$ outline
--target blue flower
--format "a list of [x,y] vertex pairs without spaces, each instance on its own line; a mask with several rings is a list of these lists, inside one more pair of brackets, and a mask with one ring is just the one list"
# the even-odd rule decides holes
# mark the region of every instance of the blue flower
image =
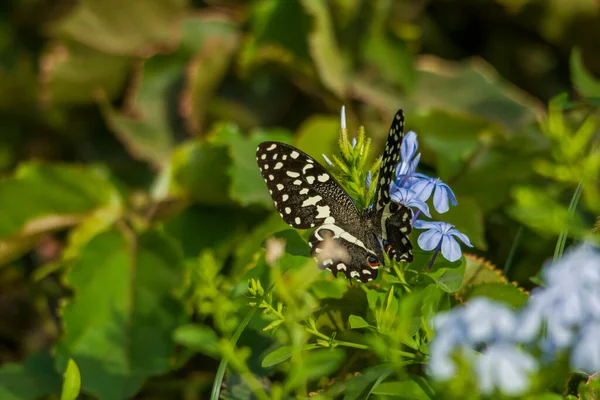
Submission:
[[412,176],[419,178],[412,184],[411,189],[418,193],[419,198],[423,201],[427,201],[433,192],[433,204],[435,209],[440,213],[446,213],[449,209],[449,203],[456,207],[457,203],[457,200],[453,192],[449,186],[441,181],[439,178],[432,178],[419,173]]
[[473,351],[488,342],[510,342],[514,336],[517,325],[517,319],[514,313],[503,304],[489,300],[483,296],[475,299],[463,307],[458,307],[446,312],[434,316],[433,324],[436,334],[430,346],[430,355],[429,370],[437,380],[446,380],[452,378],[456,373],[456,367],[451,356],[460,350],[463,356],[469,357],[473,356]]
[[400,150],[401,154],[401,161],[396,168],[397,186],[402,187],[406,187],[405,184],[415,171],[420,159],[421,154],[416,154],[418,147],[417,134],[413,131],[409,131],[403,139]]
[[372,177],[371,171],[368,171],[366,177],[366,187],[367,191],[370,190],[371,185]]
[[355,136],[352,140],[351,145],[352,149],[354,149],[356,145],[357,141],[357,139]]
[[396,188],[391,194],[391,199],[396,203],[404,205],[410,208],[413,207],[417,209],[421,212],[430,217],[429,209],[428,205],[419,199],[414,191],[404,188]]
[[582,330],[581,334],[578,339],[570,358],[571,367],[585,372],[589,374],[600,372],[600,321],[594,321],[594,322],[587,324]]
[[547,356],[552,357],[556,350],[562,350],[572,345],[576,337],[576,330],[591,320],[600,321],[600,257],[600,252],[589,246],[581,246],[565,253],[561,259],[546,266],[541,274],[548,285],[533,291],[527,304],[521,313],[521,328],[519,332],[519,339],[524,342],[531,343],[539,338],[542,326],[546,326],[545,338],[541,344]]
[[[414,228],[428,230],[420,235],[418,239],[418,243],[421,248],[426,251],[435,250],[433,260],[437,254],[437,252],[441,250],[443,257],[450,261],[454,262],[460,259],[462,255],[461,249],[459,244],[455,238],[460,239],[466,246],[473,247],[470,242],[467,236],[458,231],[453,225],[445,222],[423,221],[419,220],[414,222]],[[431,265],[434,263],[432,259]]]
[[518,349],[514,344],[504,343],[500,343],[492,345],[483,351],[481,355],[476,358],[475,369],[479,384],[480,389],[483,394],[490,395],[497,389],[505,395],[514,396],[518,396],[528,390],[529,386],[529,376],[538,370],[538,365],[535,359],[529,354]]

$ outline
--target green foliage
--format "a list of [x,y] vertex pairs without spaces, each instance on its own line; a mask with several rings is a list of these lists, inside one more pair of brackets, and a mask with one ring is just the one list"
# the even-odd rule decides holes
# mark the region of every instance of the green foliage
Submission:
[[[447,393],[431,381],[425,369],[434,335],[433,316],[482,295],[518,308],[527,300],[534,276],[543,262],[575,241],[597,242],[600,210],[600,98],[597,6],[578,1],[566,9],[557,2],[496,1],[475,6],[468,1],[422,2],[319,0],[194,1],[176,0],[91,1],[14,1],[0,19],[0,374],[0,400],[49,399],[260,398],[426,399],[477,396],[474,381],[466,379]],[[353,283],[319,270],[309,254],[308,233],[290,229],[278,216],[256,165],[255,150],[260,141],[275,140],[295,145],[324,165],[322,153],[334,163],[329,169],[363,210],[372,202],[374,186],[366,187],[367,172],[375,183],[389,122],[397,108],[404,108],[407,129],[419,133],[420,170],[451,185],[459,204],[443,215],[432,210],[433,219],[451,222],[471,239],[474,253],[451,263],[439,255],[429,269],[432,254],[418,248],[419,230],[411,234],[415,258],[412,264],[392,263],[370,284]],[[562,380],[525,399],[598,398],[598,380],[578,378],[566,394]],[[340,131],[339,108],[345,104],[349,127]],[[498,270],[510,258],[509,277]]]

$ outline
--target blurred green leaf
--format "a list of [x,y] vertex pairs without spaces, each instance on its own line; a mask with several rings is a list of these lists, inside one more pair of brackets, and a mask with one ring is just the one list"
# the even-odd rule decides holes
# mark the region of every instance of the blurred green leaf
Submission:
[[313,24],[312,29],[308,37],[310,53],[314,61],[316,68],[324,86],[334,93],[339,98],[346,98],[347,75],[345,61],[343,58],[338,46],[331,17],[326,3],[316,0],[300,0],[303,7],[313,18]]
[[35,400],[45,395],[55,394],[59,393],[61,382],[60,376],[54,368],[54,361],[48,354],[37,354],[29,357],[20,363],[10,363],[0,366],[0,398],[3,400]]
[[522,306],[528,300],[528,295],[513,284],[508,282],[504,283],[499,282],[497,283],[482,283],[471,286],[468,290],[468,294],[463,298],[467,301],[476,297],[486,297],[490,299],[505,303],[510,306],[517,308]]
[[395,398],[410,400],[431,399],[431,395],[424,390],[423,386],[428,387],[429,385],[423,377],[414,376],[407,380],[401,381],[393,381],[383,382],[372,389],[372,394],[380,396],[389,396]]
[[600,97],[600,80],[595,79],[591,73],[585,68],[580,48],[574,47],[571,52],[570,63],[570,69],[571,79],[575,88],[580,95],[587,97]]
[[567,206],[560,203],[552,195],[542,188],[520,186],[512,192],[515,199],[516,203],[508,208],[508,213],[514,218],[543,237],[552,237],[561,233],[564,229],[569,228],[569,236],[580,237],[585,236],[589,231],[579,214],[570,215]]
[[263,360],[261,364],[263,368],[267,368],[281,363],[289,359],[296,353],[300,352],[319,348],[321,346],[314,344],[310,344],[302,346],[297,352],[293,346],[282,346],[266,355]]
[[502,80],[489,64],[480,59],[473,59],[460,63],[445,61],[439,58],[428,56],[422,56],[417,63],[417,77],[418,87],[414,93],[414,101],[421,111],[439,109],[458,114],[464,114],[482,117],[498,124],[508,129],[510,133],[516,133],[518,128],[536,122],[536,112],[541,106],[531,96]]
[[53,24],[52,31],[59,36],[75,40],[107,53],[136,56],[172,46],[177,43],[177,28],[181,21],[188,4],[188,0],[134,0],[123,2],[116,0],[110,0],[99,2],[92,0],[84,0],[75,4],[70,11],[64,17]]
[[0,264],[5,263],[29,250],[42,235],[74,226],[97,213],[101,213],[109,220],[121,214],[121,199],[115,188],[101,174],[94,170],[63,164],[51,164],[32,162],[20,166],[14,176],[0,181],[0,207],[3,211],[0,217]]
[[81,378],[79,370],[76,363],[71,359],[69,359],[66,370],[64,373],[64,377],[61,395],[60,400],[75,400],[79,396],[81,385]]
[[131,63],[129,59],[122,56],[104,53],[97,50],[78,43],[68,41],[55,44],[48,48],[42,56],[41,84],[41,99],[44,104],[55,104],[59,105],[83,103],[90,103],[100,99],[102,95],[112,99],[119,94],[125,84]]
[[62,318],[64,325],[64,336],[57,346],[58,354],[73,358],[81,370],[83,390],[102,399],[118,399],[127,398],[135,394],[148,377],[168,371],[174,348],[172,337],[174,329],[185,321],[185,314],[181,304],[174,296],[174,291],[181,286],[184,272],[182,257],[174,243],[163,235],[151,231],[136,238],[113,230],[97,236],[84,248],[67,276],[67,281],[77,294],[62,308]]
[[275,129],[271,130],[255,130],[245,137],[234,124],[219,124],[213,131],[215,142],[227,146],[228,156],[233,161],[227,171],[231,181],[229,192],[231,198],[243,206],[254,204],[261,205],[269,209],[273,208],[273,203],[256,162],[256,149],[262,141],[271,141],[290,142],[290,135],[288,131]]
[[434,220],[441,220],[455,225],[458,230],[466,235],[474,246],[483,250],[487,250],[487,243],[485,237],[484,214],[478,204],[473,198],[458,196],[457,199],[458,203],[457,206],[451,206],[448,212],[441,214],[437,213],[432,207],[430,210]]
[[340,127],[340,119],[332,116],[316,115],[306,119],[299,128],[294,138],[294,145],[312,157],[320,163],[324,165],[322,154],[329,156],[333,153],[339,150],[337,145],[339,137]]
[[340,367],[345,358],[345,352],[337,348],[332,348],[328,349],[318,350],[308,352],[301,363],[293,363],[290,371],[284,386],[288,391],[302,384],[324,376],[328,376]]
[[367,328],[371,326],[370,324],[361,317],[356,315],[350,315],[349,320],[350,328],[353,329]]
[[[447,260],[439,253],[436,258],[430,272],[426,272],[428,276],[432,278],[439,287],[444,291],[449,293],[453,293],[459,290],[462,285],[466,262],[464,257],[453,263]],[[433,253],[431,252],[426,252],[419,249],[413,249],[414,260],[413,265],[428,265]]]
[[232,161],[229,157],[225,146],[202,140],[192,140],[175,149],[172,159],[172,169],[171,194],[188,196],[192,200],[204,205],[231,205],[232,201],[229,198],[229,188],[232,180],[227,172]]
[[218,344],[219,339],[214,330],[205,325],[193,324],[179,326],[174,332],[174,341],[191,349],[214,358],[219,359],[220,355]]
[[348,290],[348,285],[346,279],[340,275],[338,278],[334,278],[329,280],[318,280],[312,283],[311,288],[312,294],[318,299],[341,299]]

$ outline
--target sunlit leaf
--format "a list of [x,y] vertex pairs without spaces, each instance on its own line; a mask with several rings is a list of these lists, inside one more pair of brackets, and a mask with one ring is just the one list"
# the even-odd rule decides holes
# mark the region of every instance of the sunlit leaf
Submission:
[[592,74],[584,67],[583,59],[580,48],[575,47],[571,52],[570,63],[570,68],[571,78],[578,93],[584,96],[591,97],[600,97],[600,80],[594,78]]
[[136,237],[113,230],[97,236],[84,248],[67,276],[67,282],[77,294],[62,308],[62,318],[64,325],[64,335],[57,348],[59,354],[72,358],[77,363],[83,377],[81,389],[102,399],[128,398],[136,393],[147,378],[167,371],[174,351],[173,330],[185,320],[185,314],[181,304],[172,293],[181,286],[184,271],[182,259],[176,245],[165,236],[151,232]]
[[66,371],[64,372],[64,376],[62,389],[61,396],[60,400],[75,400],[79,396],[81,384],[81,379],[80,372],[78,368],[76,363],[71,359],[69,359],[67,365]]

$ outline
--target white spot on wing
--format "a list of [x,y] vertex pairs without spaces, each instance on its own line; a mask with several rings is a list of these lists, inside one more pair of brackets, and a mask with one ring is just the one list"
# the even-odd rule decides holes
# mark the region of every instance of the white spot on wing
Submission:
[[329,180],[329,175],[325,173],[321,175],[319,175],[317,179],[321,182],[325,182]]
[[285,209],[285,213],[288,214],[292,213],[291,212],[291,208],[290,207],[286,207]]
[[302,195],[307,194],[309,191],[309,189],[305,188],[303,189],[301,189],[299,193]]
[[341,270],[345,271],[347,270],[347,266],[343,263],[338,263],[337,266],[338,271],[343,271]]
[[270,151],[276,148],[277,147],[276,144],[273,144],[266,149],[268,151]]
[[273,180],[274,178],[274,176],[273,175],[269,175],[269,180]]
[[283,190],[284,188],[285,187],[281,184],[277,184],[276,186],[278,190]]
[[315,179],[315,177],[313,176],[307,176],[306,179],[309,184],[313,184],[313,183]]
[[295,178],[299,176],[300,174],[296,172],[290,171],[286,171],[286,174],[290,177]]
[[276,170],[277,170],[283,167],[283,164],[281,162],[277,162],[274,168]]
[[300,217],[296,217],[295,219],[295,223],[299,225],[301,222],[301,221]]
[[351,277],[356,277],[357,279],[360,275],[359,272],[355,271],[351,271],[350,274]]
[[322,200],[322,197],[318,195],[316,196],[310,197],[307,199],[302,203],[302,207],[305,207],[315,205],[321,200]]
[[295,151],[293,151],[290,155],[293,159],[297,159],[299,155],[299,153]]
[[289,196],[286,194],[285,193],[282,197],[282,201],[284,201],[284,202],[288,200]]
[[302,183],[302,181],[297,179],[298,180],[294,180],[293,183],[295,185],[301,185]]
[[330,216],[330,209],[328,205],[324,205],[326,206],[317,206],[317,213],[316,218],[326,218]]

